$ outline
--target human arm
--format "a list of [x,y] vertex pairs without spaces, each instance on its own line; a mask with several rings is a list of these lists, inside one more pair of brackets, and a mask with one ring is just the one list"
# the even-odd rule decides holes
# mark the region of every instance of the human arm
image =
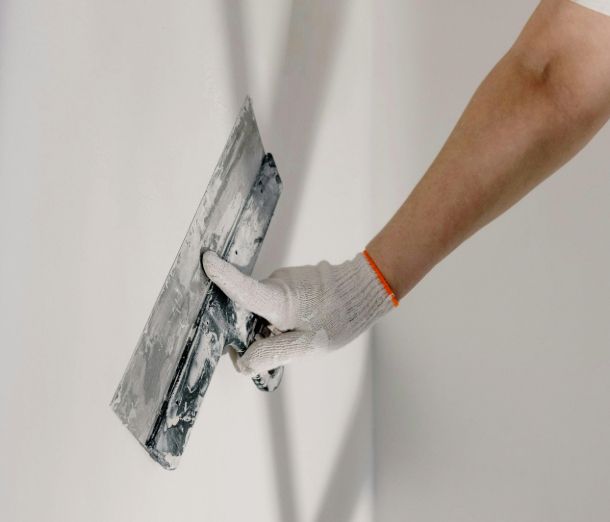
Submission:
[[428,271],[466,239],[506,210],[575,155],[605,123],[610,115],[610,18],[566,0],[543,0],[533,14],[515,43],[480,85],[439,154],[405,202],[367,248],[399,298],[407,294]]
[[610,18],[564,0],[543,0],[512,47],[481,84],[436,159],[398,212],[366,248],[375,262],[369,263],[362,253],[340,265],[321,263],[315,266],[280,269],[261,283],[248,278],[210,253],[204,256],[204,267],[211,279],[241,306],[261,315],[286,332],[271,339],[256,341],[238,362],[238,369],[248,374],[289,362],[301,355],[342,346],[358,335],[392,308],[392,300],[383,283],[385,278],[398,297],[403,297],[436,264],[461,243],[508,208],[577,153],[607,120],[610,108]]

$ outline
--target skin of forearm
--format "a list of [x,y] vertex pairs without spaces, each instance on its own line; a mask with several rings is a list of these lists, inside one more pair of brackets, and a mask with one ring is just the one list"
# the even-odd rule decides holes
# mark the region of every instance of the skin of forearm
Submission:
[[378,235],[366,247],[399,299],[407,294],[436,264],[469,237],[506,210],[577,153],[603,125],[610,115],[610,35],[610,24],[605,16],[562,0],[545,0],[537,8],[515,44],[493,69],[478,88],[440,152],[405,202]]

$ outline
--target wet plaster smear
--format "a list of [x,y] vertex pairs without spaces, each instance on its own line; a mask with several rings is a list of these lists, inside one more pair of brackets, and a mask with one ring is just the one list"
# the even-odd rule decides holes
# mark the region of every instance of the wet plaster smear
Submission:
[[[219,359],[228,344],[243,352],[257,335],[268,333],[264,320],[237,308],[204,274],[199,260],[203,250],[213,250],[247,274],[251,273],[281,191],[281,181],[272,156],[264,152],[250,99],[247,97],[203,198],[167,277],[111,404],[119,418],[154,459],[167,469],[176,468]],[[266,391],[280,383],[282,369],[255,378],[255,385]]]

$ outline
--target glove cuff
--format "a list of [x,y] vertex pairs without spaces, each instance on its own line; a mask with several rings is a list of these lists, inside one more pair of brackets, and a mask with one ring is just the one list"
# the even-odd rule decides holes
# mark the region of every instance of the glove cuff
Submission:
[[331,337],[335,346],[343,346],[359,335],[395,306],[390,295],[379,275],[373,268],[363,253],[358,253],[353,260],[344,263],[335,267],[336,272],[335,289],[340,307],[327,317],[323,329],[328,332],[342,332]]
[[362,253],[363,257],[364,257],[382,285],[384,289],[390,298],[392,303],[394,307],[399,307],[399,302],[389,284],[383,275],[381,271],[366,249]]

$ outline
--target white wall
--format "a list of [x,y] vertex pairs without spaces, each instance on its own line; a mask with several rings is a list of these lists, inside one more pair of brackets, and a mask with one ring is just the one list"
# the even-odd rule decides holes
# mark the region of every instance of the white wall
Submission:
[[[180,468],[170,474],[154,465],[114,417],[108,403],[210,175],[244,94],[252,94],[265,144],[276,156],[286,187],[257,269],[261,275],[281,264],[342,260],[356,251],[393,212],[433,158],[477,84],[512,41],[536,2],[358,1],[265,2],[207,1],[56,2],[3,0],[0,4],[0,326],[2,337],[0,373],[0,520],[150,521],[197,517],[202,520],[360,521],[607,520],[610,509],[606,488],[610,480],[609,354],[608,201],[608,129],[560,173],[443,262],[374,332],[374,420],[371,413],[371,378],[365,338],[323,360],[307,361],[289,369],[279,394],[261,395],[223,360],[209,390]],[[375,509],[373,514],[371,430],[374,425]]]
[[342,2],[247,2],[243,11],[235,1],[150,2],[4,1],[0,3],[0,325],[2,336],[0,375],[0,520],[12,521],[92,521],[243,520],[280,521],[370,520],[372,511],[370,378],[365,337],[345,352],[288,369],[281,391],[271,397],[260,393],[224,360],[213,379],[179,470],[167,473],[152,462],[113,415],[108,404],[208,180],[245,94],[252,94],[266,147],[275,154],[286,188],[257,269],[261,275],[281,264],[313,262],[324,256],[338,262],[359,249],[366,239],[369,149],[370,8],[366,1]]
[[[457,250],[437,268],[374,331],[374,407],[375,417],[376,521],[506,521],[535,522],[601,521],[610,518],[610,409],[607,402],[610,395],[610,276],[609,208],[610,196],[610,128],[606,128],[577,158],[508,213]],[[473,0],[467,2],[398,0],[378,3],[374,23],[373,154],[375,158],[375,227],[381,226],[416,182],[439,149],[476,86],[514,39],[537,2],[524,0],[509,2]]]

